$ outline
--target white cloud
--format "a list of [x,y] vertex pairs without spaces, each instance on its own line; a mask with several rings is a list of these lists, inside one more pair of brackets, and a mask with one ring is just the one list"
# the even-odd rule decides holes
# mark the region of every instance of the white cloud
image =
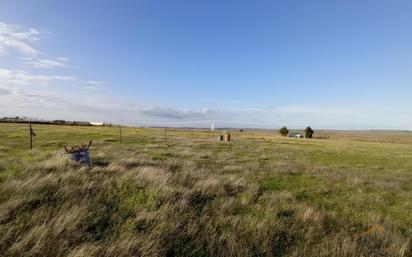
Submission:
[[5,89],[1,88],[0,89],[0,96],[3,95],[10,95],[11,94],[10,90],[3,88]]
[[33,58],[22,58],[24,64],[32,66],[36,68],[51,68],[62,67],[66,67],[66,65],[63,61],[56,59],[57,60],[51,59]]
[[0,85],[7,86],[17,85],[24,86],[35,86],[48,84],[49,82],[54,81],[60,80],[61,81],[76,80],[76,77],[71,76],[51,75],[36,75],[29,72],[20,70],[0,69]]
[[161,106],[151,105],[153,106],[141,107],[135,110],[141,114],[150,118],[159,118],[176,120],[197,119],[210,119],[210,110],[206,108],[201,109],[203,110],[198,111],[187,109],[182,109],[170,108]]
[[100,87],[89,85],[87,86],[83,86],[82,89],[87,90],[96,90],[100,89]]
[[102,90],[104,85],[108,83],[105,81],[89,80],[85,80],[87,81],[82,81],[83,85],[84,84],[81,88],[85,90]]
[[5,93],[0,95],[0,109],[7,107],[12,108],[23,107],[29,109],[33,106],[37,105],[41,105],[48,108],[55,107],[65,101],[63,90],[58,86],[74,82],[78,79],[72,76],[50,75],[41,75],[35,74],[25,71],[18,70],[0,69],[0,91]]
[[85,81],[85,83],[92,85],[99,85],[107,83],[105,81],[101,81],[89,80],[90,81]]
[[62,62],[68,62],[70,59],[67,57],[56,57],[55,60]]
[[34,42],[39,40],[39,34],[40,34],[37,30],[32,28],[28,29],[24,29],[19,26],[15,25],[11,25],[1,22],[0,23],[0,55],[7,55],[11,49],[25,55],[30,56],[35,56],[41,52],[35,48],[31,44]]
[[15,52],[25,57],[22,58],[24,64],[29,65],[36,68],[47,68],[66,67],[66,63],[68,60],[68,58],[62,57],[53,58],[44,53],[35,47],[34,44],[35,42],[39,41],[40,32],[33,28],[24,28],[20,26],[7,24],[3,22],[0,22],[0,55],[9,55]]

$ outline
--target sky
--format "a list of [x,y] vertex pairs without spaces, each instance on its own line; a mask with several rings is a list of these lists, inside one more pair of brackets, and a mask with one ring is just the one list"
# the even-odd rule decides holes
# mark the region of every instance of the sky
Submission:
[[256,1],[236,0],[210,0],[206,1],[156,0],[117,1],[99,0],[0,0],[0,116],[25,116],[43,119],[56,119],[102,121],[135,125],[184,126],[208,127],[212,116],[216,117],[216,127],[240,127],[277,128],[284,125],[293,128],[310,126],[321,129],[391,129],[412,130],[412,1],[404,0],[287,0]]

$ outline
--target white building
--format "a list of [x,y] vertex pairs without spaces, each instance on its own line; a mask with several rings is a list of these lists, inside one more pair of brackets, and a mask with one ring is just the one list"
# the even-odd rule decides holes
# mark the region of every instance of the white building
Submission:
[[97,126],[104,126],[104,122],[90,122],[90,125]]

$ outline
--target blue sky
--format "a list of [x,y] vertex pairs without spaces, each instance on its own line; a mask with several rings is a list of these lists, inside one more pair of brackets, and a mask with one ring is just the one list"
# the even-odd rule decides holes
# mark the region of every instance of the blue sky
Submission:
[[99,120],[150,125],[179,125],[208,126],[210,122],[189,123],[210,119],[211,113],[216,112],[217,126],[252,127],[272,128],[282,126],[299,127],[310,125],[316,128],[355,129],[412,129],[412,49],[412,2],[404,0],[354,1],[241,1],[80,1],[44,0],[40,1],[2,0],[0,4],[0,116],[22,115],[50,119]]

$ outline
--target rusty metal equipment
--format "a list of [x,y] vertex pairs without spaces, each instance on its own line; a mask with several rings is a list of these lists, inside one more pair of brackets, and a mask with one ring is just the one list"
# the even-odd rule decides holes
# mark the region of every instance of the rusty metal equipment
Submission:
[[229,142],[231,139],[230,132],[229,134],[228,132],[224,134],[224,140],[225,142]]
[[81,164],[83,164],[92,165],[91,160],[89,152],[89,149],[92,143],[90,140],[88,144],[78,145],[72,147],[68,147],[64,146],[65,150],[67,154],[70,154],[71,159]]

